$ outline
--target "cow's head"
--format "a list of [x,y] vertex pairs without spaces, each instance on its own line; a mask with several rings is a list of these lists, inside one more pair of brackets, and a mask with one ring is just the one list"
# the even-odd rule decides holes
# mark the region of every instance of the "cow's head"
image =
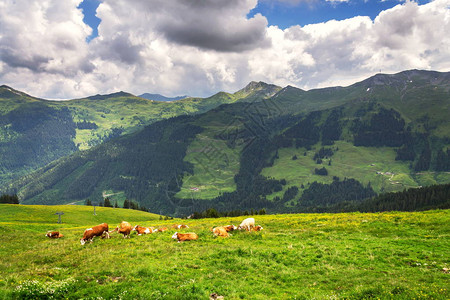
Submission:
[[225,229],[228,231],[226,232],[237,230],[237,227],[233,225],[229,225],[225,226]]
[[84,245],[86,241],[82,238],[83,239],[80,239],[81,246],[82,245]]
[[172,239],[178,239],[178,232],[175,232],[172,237]]

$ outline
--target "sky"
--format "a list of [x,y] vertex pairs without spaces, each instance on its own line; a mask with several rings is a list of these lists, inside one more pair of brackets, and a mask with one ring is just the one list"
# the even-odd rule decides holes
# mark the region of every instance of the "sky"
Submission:
[[394,73],[411,69],[450,71],[450,0],[418,1],[368,0],[96,0],[0,0],[0,84],[5,84],[34,96],[49,99],[69,99],[125,91],[138,95],[144,93],[159,93],[167,96],[186,95],[205,97],[220,91],[235,92],[252,81],[262,81],[282,86],[292,85],[304,89],[349,85],[378,73]]

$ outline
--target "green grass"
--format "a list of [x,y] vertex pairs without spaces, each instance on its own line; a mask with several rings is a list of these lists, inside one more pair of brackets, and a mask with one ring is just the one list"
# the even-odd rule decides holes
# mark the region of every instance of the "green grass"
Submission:
[[[80,299],[208,299],[208,295],[214,292],[230,299],[449,299],[448,276],[442,269],[449,267],[448,255],[450,248],[448,241],[450,230],[450,210],[412,213],[395,212],[370,214],[307,214],[255,216],[256,222],[265,228],[262,232],[237,232],[228,238],[214,238],[208,229],[213,226],[239,223],[245,217],[213,219],[160,221],[157,215],[122,209],[98,208],[96,217],[92,213],[92,207],[0,205],[0,229],[3,245],[0,249],[0,298],[35,298],[39,295],[53,295],[57,298]],[[108,240],[97,239],[91,244],[81,246],[79,241],[85,228],[104,222],[113,227],[124,219],[133,224],[160,226],[183,222],[191,226],[188,230],[198,233],[199,241],[178,243],[170,238],[174,231],[143,236],[134,235],[126,240],[115,234]],[[66,236],[58,241],[43,237],[47,230],[59,230]],[[63,224],[56,224],[57,216],[53,213],[63,210]]]

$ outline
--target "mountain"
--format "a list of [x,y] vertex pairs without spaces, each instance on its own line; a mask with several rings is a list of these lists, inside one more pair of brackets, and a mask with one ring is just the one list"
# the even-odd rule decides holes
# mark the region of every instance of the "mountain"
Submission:
[[[401,191],[410,188],[450,182],[450,123],[448,119],[450,108],[450,73],[411,70],[391,75],[380,74],[346,87],[335,87],[306,91],[292,87],[274,88],[266,95],[267,85],[260,83],[253,83],[235,94],[221,93],[212,96],[226,105],[212,107],[208,112],[187,116],[181,116],[153,123],[136,132],[115,138],[90,149],[60,159],[6,186],[4,191],[17,192],[23,204],[54,204],[99,199],[105,194],[113,194],[116,200],[131,199],[155,212],[183,215],[213,207],[220,210],[245,210],[266,208],[271,212],[298,211],[320,211],[347,201],[359,202],[381,193]],[[249,101],[260,88],[262,97]],[[205,98],[202,103],[209,103],[212,99]]]
[[18,177],[22,176],[55,160],[80,150],[85,150],[121,135],[134,132],[151,123],[180,115],[201,113],[226,103],[231,103],[252,96],[252,92],[240,95],[220,93],[207,98],[187,98],[174,102],[162,102],[144,99],[122,91],[113,94],[91,96],[86,98],[62,101],[52,101],[36,98],[4,85],[0,89],[0,185]]
[[157,94],[146,93],[139,95],[139,97],[150,100],[167,102],[168,101],[175,101],[187,98],[189,97],[187,95],[181,96],[171,97],[167,97],[160,94]]
[[262,99],[266,99],[271,97],[281,90],[280,87],[272,84],[268,84],[263,82],[259,82],[251,81],[247,86],[235,93],[235,97],[238,97],[242,99],[241,101],[250,102],[257,101]]
[[123,97],[132,98],[130,97],[135,97],[134,95],[126,92],[121,91],[119,92],[103,95],[99,94],[92,96],[87,97],[87,99],[92,100],[104,100],[114,98]]

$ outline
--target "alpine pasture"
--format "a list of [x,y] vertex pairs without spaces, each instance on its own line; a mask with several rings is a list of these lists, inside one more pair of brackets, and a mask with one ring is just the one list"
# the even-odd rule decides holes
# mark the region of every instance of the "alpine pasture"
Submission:
[[[96,216],[91,206],[42,206],[0,205],[0,231],[2,238],[0,249],[0,299],[37,299],[58,298],[77,299],[208,299],[212,292],[227,299],[449,299],[450,210],[440,210],[409,213],[397,212],[375,213],[260,215],[252,216],[265,229],[260,232],[233,231],[228,238],[214,237],[210,229],[215,226],[238,225],[245,217],[192,220],[161,220],[159,215],[132,210],[96,207]],[[130,239],[124,239],[121,234],[112,233],[110,239],[94,238],[93,243],[79,244],[85,229],[104,222],[109,224],[110,231],[124,220],[135,226],[169,227],[168,231],[139,236],[134,231]],[[175,231],[198,233],[199,240],[179,243],[171,238]],[[48,231],[59,231],[65,235],[60,239],[49,239],[45,235]],[[188,224],[188,229],[171,229],[172,224]],[[57,224],[59,211],[64,212],[61,224]]]

